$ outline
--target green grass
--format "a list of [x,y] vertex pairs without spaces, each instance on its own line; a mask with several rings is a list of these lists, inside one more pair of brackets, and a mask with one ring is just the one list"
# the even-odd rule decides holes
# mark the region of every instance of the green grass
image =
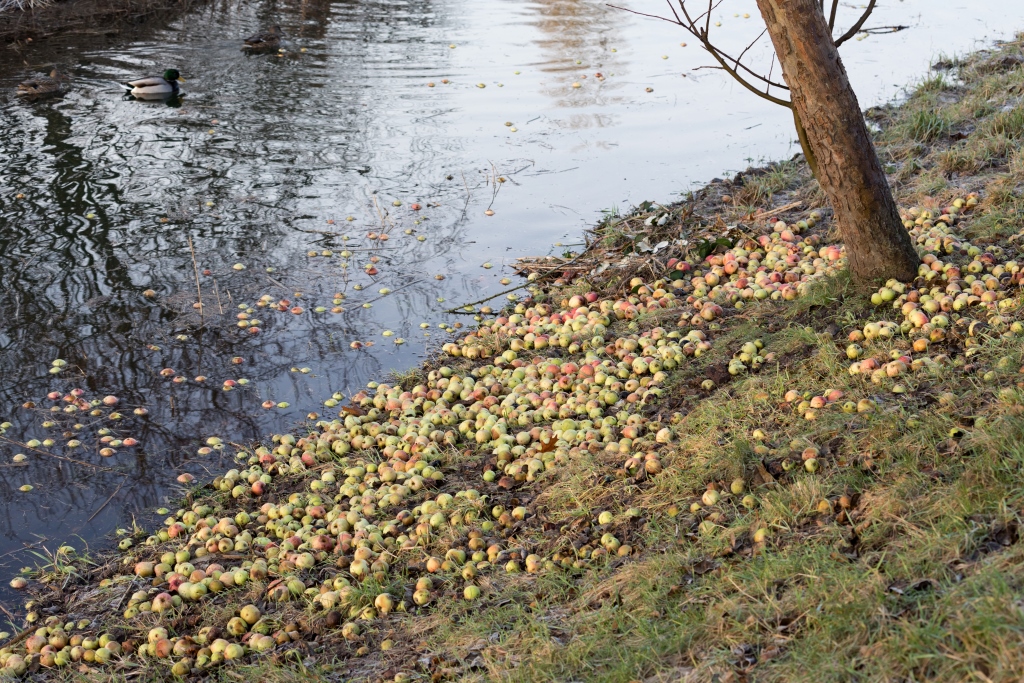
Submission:
[[912,113],[906,121],[904,134],[911,140],[919,142],[931,142],[948,135],[952,125],[946,117],[932,109],[926,109],[919,109]]
[[987,134],[994,136],[1001,135],[1013,140],[1020,138],[1024,135],[1024,106],[1017,106],[1007,111],[1001,111],[993,115],[987,124]]

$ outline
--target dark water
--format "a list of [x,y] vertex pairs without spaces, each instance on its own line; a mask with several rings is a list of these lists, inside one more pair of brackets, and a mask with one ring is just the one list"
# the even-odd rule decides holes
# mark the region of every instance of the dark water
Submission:
[[[623,13],[595,0],[530,1],[312,2],[214,3],[134,40],[76,37],[6,52],[0,62],[0,419],[12,423],[0,440],[0,575],[37,561],[27,550],[109,543],[109,533],[174,500],[179,473],[208,477],[223,470],[233,448],[198,454],[209,436],[241,444],[299,424],[335,392],[348,395],[391,370],[411,367],[449,333],[437,325],[473,322],[445,310],[502,290],[513,257],[567,250],[600,210],[656,198],[665,201],[697,182],[760,159],[785,157],[795,152],[787,114],[749,97],[716,72],[691,70],[705,61],[679,29]],[[1005,2],[923,1],[882,4],[870,25],[910,24],[911,30],[849,44],[846,60],[864,106],[890,98],[925,70],[930,59],[1005,35],[1003,27],[1024,26],[1024,8],[1007,8]],[[115,83],[177,67],[187,80],[180,100],[146,103],[124,99]],[[62,97],[27,103],[12,96],[14,84],[57,61],[70,73],[70,89]],[[239,39],[274,22],[288,34],[281,54],[243,54]],[[754,2],[737,2],[717,16],[736,44],[756,26]],[[72,388],[86,401],[116,395],[118,405],[65,412]],[[239,305],[252,305],[261,333],[238,328]],[[103,436],[140,442],[100,456]],[[0,602],[14,612],[18,598],[6,591]],[[31,450],[25,443],[48,438],[56,443]],[[658,12],[661,6],[633,1],[634,8]],[[67,362],[58,374],[48,372],[56,358]],[[248,380],[228,392],[224,380]],[[198,311],[196,271],[204,307]],[[386,231],[387,242],[366,237]]]

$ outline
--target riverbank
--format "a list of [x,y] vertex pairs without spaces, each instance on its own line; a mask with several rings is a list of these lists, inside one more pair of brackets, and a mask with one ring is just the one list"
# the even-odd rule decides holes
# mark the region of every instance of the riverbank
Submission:
[[814,184],[795,160],[711,184],[682,203],[608,217],[591,233],[587,252],[563,260],[523,263],[534,276],[532,297],[499,314],[480,307],[481,327],[445,345],[432,363],[327,407],[341,413],[261,445],[209,444],[239,451],[239,467],[191,489],[161,528],[127,535],[119,553],[85,562],[66,551],[26,580],[33,622],[0,657],[13,672],[49,667],[97,677],[209,672],[218,678],[418,680],[899,680],[1018,679],[1024,666],[1017,644],[1022,622],[1019,528],[1024,492],[1019,479],[1024,324],[1017,253],[1022,213],[1024,113],[1017,98],[1024,79],[1020,41],[972,58],[922,84],[903,105],[869,112],[911,233],[927,259],[915,283],[890,283],[869,298],[853,291],[843,273],[844,255]]
[[87,35],[110,36],[118,35],[127,29],[135,29],[150,22],[167,21],[199,5],[198,0],[63,0],[28,9],[19,10],[13,9],[0,13],[0,44],[24,44],[60,36]]

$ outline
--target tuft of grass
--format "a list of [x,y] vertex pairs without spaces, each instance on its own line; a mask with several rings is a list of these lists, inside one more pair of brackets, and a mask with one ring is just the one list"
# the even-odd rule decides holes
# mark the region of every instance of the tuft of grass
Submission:
[[742,187],[737,191],[735,201],[739,204],[749,206],[760,206],[777,194],[785,190],[792,189],[796,186],[799,178],[800,168],[794,161],[785,161],[770,165],[764,173],[744,175]]
[[988,135],[999,136],[1004,136],[1012,140],[1024,137],[1024,106],[1017,106],[1011,109],[997,113],[989,120],[986,127]]
[[905,123],[905,129],[904,133],[909,139],[919,142],[931,142],[948,135],[951,128],[950,122],[943,114],[932,109],[924,108],[915,111]]

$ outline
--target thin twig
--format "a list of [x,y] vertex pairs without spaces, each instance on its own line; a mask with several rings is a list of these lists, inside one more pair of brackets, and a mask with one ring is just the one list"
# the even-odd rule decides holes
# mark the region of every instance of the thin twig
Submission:
[[[26,638],[39,628],[35,625],[31,625],[19,633],[12,639],[3,645],[6,647],[12,647]],[[12,620],[12,626],[14,625]]]
[[201,327],[204,326],[204,309],[202,301],[199,273],[194,248],[191,236],[187,234],[187,239],[190,249],[193,267],[198,299],[201,322]]
[[533,283],[529,282],[504,290],[484,298],[477,301],[466,303],[448,310],[444,311],[444,313],[450,313],[454,314],[459,313],[470,313],[469,311],[459,310],[469,307],[484,303],[498,297],[518,290],[528,286]]
[[751,217],[751,220],[759,220],[802,206],[803,202],[801,201],[798,201],[764,212],[759,213]]
[[380,219],[381,229],[381,233],[386,234],[388,229],[387,223],[392,223],[392,228],[394,225],[390,218],[390,212],[381,209],[378,202],[376,193],[373,193],[373,199],[374,205],[377,210]]
[[[710,35],[709,21],[704,29],[697,28],[695,22],[690,16],[685,6],[685,0],[680,0],[680,7],[687,19],[687,22],[678,24],[701,41],[706,50],[710,52],[721,62],[723,58],[727,60],[732,60],[732,57],[710,43],[709,35]],[[771,81],[766,77],[754,71],[745,65],[739,63],[738,67],[742,69],[754,77],[760,80],[770,84],[783,90],[789,89],[785,84]],[[666,0],[669,4],[670,0]]]
[[766,26],[759,35],[752,41],[748,45],[740,54],[734,61],[735,68],[738,68],[740,66],[740,62],[746,53],[764,36],[768,29]]
[[219,295],[219,291],[216,280],[215,278],[213,282],[214,286],[215,294],[217,300],[219,312],[222,316],[224,312],[222,302]]
[[464,172],[460,171],[460,173],[464,182],[464,186],[467,192],[467,196],[463,211],[464,214],[468,209],[468,205],[471,199],[471,193],[467,182],[465,176]]
[[876,4],[876,0],[869,0],[867,7],[857,22],[842,36],[838,39],[833,42],[837,48],[852,37],[855,36],[872,12]]
[[287,291],[292,291],[289,288],[282,283],[270,276],[271,275],[266,275],[267,279],[271,281],[274,284],[286,290]]
[[337,237],[342,235],[342,233],[337,231],[328,231],[306,228],[293,228],[291,229],[297,232],[316,234],[333,237]]
[[90,522],[105,508],[121,489],[123,485],[128,478],[129,475],[125,475],[125,476],[119,484],[114,491],[106,500],[88,519],[86,523]]
[[366,302],[367,303],[372,303],[378,301],[388,295],[413,285],[426,281],[426,278],[421,278],[416,280],[406,283],[397,287],[393,289],[386,295],[381,295],[377,297]]
[[15,549],[2,554],[0,554],[0,559],[26,550],[34,549],[38,548],[38,545],[29,545],[19,548]]
[[12,625],[15,623],[15,616],[0,602],[0,608],[7,617]]
[[492,197],[490,202],[487,207],[488,210],[492,207],[495,200],[500,189],[501,183],[498,182],[498,176],[497,171],[493,163],[489,161],[492,171],[493,176],[492,183]]
[[893,25],[889,26],[883,26],[867,28],[862,29],[862,32],[868,34],[882,34],[899,32],[911,28],[907,25]]

